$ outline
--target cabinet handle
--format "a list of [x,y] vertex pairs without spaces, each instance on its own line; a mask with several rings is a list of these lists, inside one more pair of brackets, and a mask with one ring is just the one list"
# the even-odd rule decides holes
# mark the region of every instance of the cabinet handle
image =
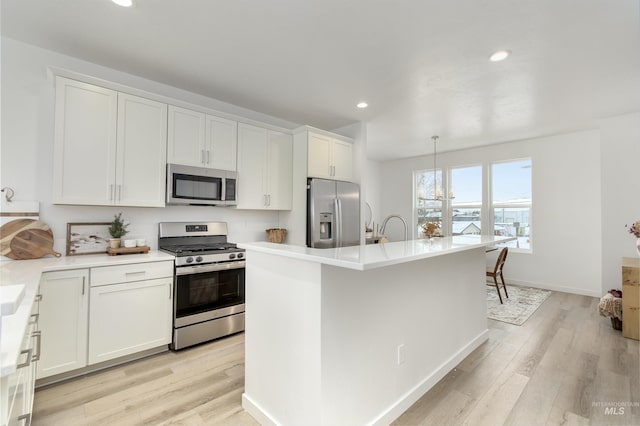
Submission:
[[39,302],[43,300],[43,295],[41,294],[37,294],[35,297],[35,301]]
[[205,151],[203,150],[201,150],[201,163],[204,164],[205,164]]
[[26,361],[23,363],[17,365],[16,367],[17,369],[27,367],[29,366],[32,360],[32,350],[30,347],[29,349],[23,350],[19,353],[22,355],[23,354],[27,354]]
[[111,184],[109,186],[109,201],[114,201],[114,186],[115,185]]
[[209,164],[210,162],[210,152],[208,149],[206,152],[206,164]]
[[80,294],[84,295],[85,293],[85,281],[86,277],[83,276],[82,281],[82,293]]
[[265,193],[263,196],[263,205],[266,206],[267,206],[267,196]]
[[37,324],[39,317],[39,313],[34,313],[36,314],[31,314],[30,318],[33,318],[29,321],[29,325]]
[[172,285],[168,285],[169,294],[169,298],[171,301],[172,295]]
[[118,194],[117,201],[120,202],[121,200],[122,189],[122,185],[117,185]]
[[37,339],[36,342],[36,354],[33,355],[31,359],[33,361],[39,361],[41,356],[41,340],[42,332],[40,331],[36,331],[32,333],[32,337],[34,337]]
[[24,426],[30,426],[31,424],[32,414],[30,413],[29,413],[19,416],[16,418],[17,422],[22,421],[20,420],[25,420]]

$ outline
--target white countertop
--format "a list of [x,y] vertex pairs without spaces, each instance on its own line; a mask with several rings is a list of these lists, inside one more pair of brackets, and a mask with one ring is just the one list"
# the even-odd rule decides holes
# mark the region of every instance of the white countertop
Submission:
[[[255,251],[351,269],[363,271],[423,259],[450,254],[476,248],[491,246],[501,242],[512,241],[516,237],[505,237],[485,235],[473,235],[435,238],[430,241],[424,239],[347,247],[328,249],[317,249],[300,246],[262,242],[237,244],[248,251]],[[250,253],[248,257],[250,263]]]
[[9,260],[0,262],[0,292],[5,286],[24,285],[25,289],[23,298],[14,314],[3,316],[0,331],[0,377],[13,373],[17,365],[22,341],[30,316],[42,273],[61,270],[79,269],[95,267],[162,261],[173,261],[175,256],[159,251],[152,251],[146,254],[137,254],[110,256],[106,254],[85,255],[77,256],[65,256],[58,258],[46,258],[31,260]]

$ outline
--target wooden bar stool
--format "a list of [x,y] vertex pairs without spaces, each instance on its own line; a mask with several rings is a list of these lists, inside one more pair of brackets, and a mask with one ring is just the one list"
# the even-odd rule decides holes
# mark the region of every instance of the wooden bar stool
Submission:
[[499,275],[507,298],[509,297],[506,286],[503,276],[503,267],[507,257],[508,252],[508,248],[504,247],[501,251],[497,259],[496,264],[493,271],[489,270],[486,271],[486,276],[493,278],[498,294],[501,304],[503,303],[497,278]]

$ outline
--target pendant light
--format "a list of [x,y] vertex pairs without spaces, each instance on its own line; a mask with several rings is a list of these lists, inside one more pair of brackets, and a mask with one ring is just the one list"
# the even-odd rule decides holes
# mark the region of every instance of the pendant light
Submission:
[[454,199],[453,192],[449,191],[448,197],[443,197],[443,194],[438,194],[437,187],[437,167],[436,169],[437,161],[437,151],[436,147],[439,136],[435,135],[430,138],[433,140],[433,198],[427,198],[423,200],[428,201],[445,201],[449,200]]

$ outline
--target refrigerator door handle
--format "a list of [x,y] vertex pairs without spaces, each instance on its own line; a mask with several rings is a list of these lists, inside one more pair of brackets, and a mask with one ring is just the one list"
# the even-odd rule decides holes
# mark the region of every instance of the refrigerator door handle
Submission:
[[336,198],[334,202],[335,202],[335,207],[336,215],[335,219],[336,231],[336,243],[335,247],[342,247],[343,243],[342,238],[342,220],[343,222],[341,200]]

